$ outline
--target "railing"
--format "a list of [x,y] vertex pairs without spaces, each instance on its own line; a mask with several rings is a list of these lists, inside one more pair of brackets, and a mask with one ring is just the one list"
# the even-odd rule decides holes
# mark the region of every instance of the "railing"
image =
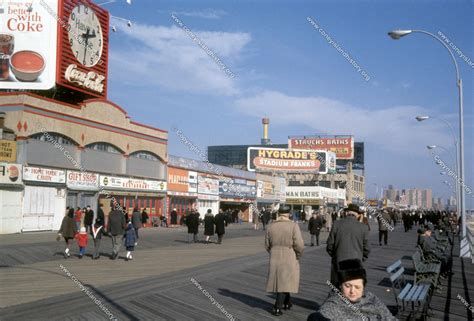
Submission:
[[471,220],[467,222],[467,235],[466,233],[468,244],[469,242],[471,257],[471,261],[474,265],[474,220],[471,219]]

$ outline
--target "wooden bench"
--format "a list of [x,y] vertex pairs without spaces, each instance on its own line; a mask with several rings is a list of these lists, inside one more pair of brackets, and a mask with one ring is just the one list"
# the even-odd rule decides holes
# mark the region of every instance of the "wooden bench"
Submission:
[[425,262],[422,260],[421,251],[417,250],[412,256],[413,265],[415,272],[414,280],[415,284],[422,283],[427,283],[431,284],[435,287],[437,287],[439,282],[439,277],[441,266],[441,264],[436,262]]
[[421,310],[422,317],[426,317],[432,293],[431,288],[431,284],[427,283],[413,284],[406,282],[404,276],[405,269],[402,265],[401,260],[398,260],[387,268],[386,270],[389,274],[395,299],[398,307],[400,306],[399,302],[402,302],[403,311],[405,311],[405,304],[411,304],[411,311],[416,313],[415,308],[415,303],[417,306],[417,310]]

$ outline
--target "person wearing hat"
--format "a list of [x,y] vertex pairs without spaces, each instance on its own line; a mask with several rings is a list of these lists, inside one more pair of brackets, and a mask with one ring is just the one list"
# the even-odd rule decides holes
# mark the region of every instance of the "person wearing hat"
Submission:
[[379,298],[369,291],[365,291],[365,287],[367,282],[366,272],[363,267],[361,261],[357,259],[342,261],[338,263],[338,278],[342,284],[338,288],[329,283],[331,290],[329,296],[321,306],[317,312],[313,313],[308,317],[308,321],[331,320],[392,320],[397,320],[390,312],[386,306]]
[[300,269],[299,260],[303,253],[304,247],[304,243],[299,226],[290,219],[290,206],[286,205],[280,205],[279,213],[278,219],[270,225],[266,233],[265,240],[265,247],[270,255],[270,260],[266,290],[267,292],[276,293],[276,300],[272,312],[276,316],[282,315],[282,309],[290,310],[292,306],[290,293],[298,293],[300,278]]
[[214,217],[215,228],[215,232],[218,236],[218,240],[217,244],[222,244],[222,242],[225,232],[225,227],[227,224],[226,217],[223,212],[222,209],[220,209],[218,214]]
[[332,257],[331,278],[331,283],[337,286],[338,284],[336,269],[339,262],[351,259],[357,259],[364,261],[367,259],[370,252],[368,237],[369,231],[366,225],[358,221],[363,214],[363,211],[356,204],[350,204],[347,208],[344,209],[346,216],[344,219],[336,221],[333,226],[328,237],[326,251]]
[[434,230],[434,226],[432,224],[428,224],[421,230],[422,234],[419,238],[418,243],[423,253],[423,257],[433,257],[440,261],[441,265],[440,272],[440,277],[446,278],[450,274],[454,274],[451,272],[452,264],[452,258],[444,253],[436,244],[432,237],[432,231]]
[[324,223],[323,219],[320,213],[318,213],[315,211],[313,211],[312,216],[309,221],[308,226],[308,231],[310,232],[311,238],[311,247],[312,245],[313,247],[316,240],[316,245],[319,246],[319,238],[320,232],[323,227]]
[[382,246],[382,238],[384,241],[384,245],[388,245],[388,230],[390,226],[390,223],[392,219],[388,212],[388,210],[384,208],[383,210],[382,208],[382,213],[377,215],[377,218],[379,226],[379,245]]

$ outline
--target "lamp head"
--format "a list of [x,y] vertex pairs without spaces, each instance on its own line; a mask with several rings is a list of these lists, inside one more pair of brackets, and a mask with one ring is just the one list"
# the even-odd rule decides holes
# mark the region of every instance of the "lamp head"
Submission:
[[434,149],[438,146],[434,145],[427,145],[427,147],[426,145],[427,149],[432,150],[430,149]]
[[404,36],[408,35],[408,34],[412,33],[412,30],[396,30],[388,32],[388,34],[392,39],[397,40]]

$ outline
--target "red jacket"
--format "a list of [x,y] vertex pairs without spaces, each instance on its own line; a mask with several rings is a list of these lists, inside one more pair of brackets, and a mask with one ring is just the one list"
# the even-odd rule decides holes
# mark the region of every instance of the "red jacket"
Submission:
[[75,235],[75,237],[80,248],[81,247],[87,247],[88,239],[88,235],[86,233],[84,234],[79,233]]
[[77,210],[76,212],[75,210],[75,221],[77,222],[81,222],[82,215],[82,211],[81,210]]

